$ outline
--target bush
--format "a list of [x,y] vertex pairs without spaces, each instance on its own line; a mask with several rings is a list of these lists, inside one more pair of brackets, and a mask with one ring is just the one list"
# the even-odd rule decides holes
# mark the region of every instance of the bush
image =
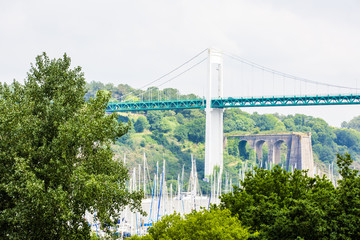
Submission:
[[250,235],[246,228],[244,228],[236,217],[231,216],[231,212],[228,210],[212,209],[209,211],[205,210],[199,211],[194,211],[182,217],[177,213],[171,215],[165,216],[150,229],[148,235],[141,237],[134,237],[131,239],[142,239],[146,240],[159,239],[194,239],[198,240],[217,239],[221,240],[242,239],[247,239]]

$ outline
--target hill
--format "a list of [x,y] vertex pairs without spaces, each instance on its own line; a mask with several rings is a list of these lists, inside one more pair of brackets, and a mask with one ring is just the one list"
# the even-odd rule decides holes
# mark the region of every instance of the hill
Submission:
[[[143,160],[143,155],[145,151],[150,167],[150,174],[153,174],[157,161],[161,164],[165,159],[167,171],[167,179],[175,181],[184,166],[186,172],[190,172],[192,153],[196,159],[197,169],[201,178],[203,177],[204,169],[205,114],[203,110],[193,109],[195,110],[153,111],[130,113],[119,113],[119,121],[126,122],[130,121],[133,127],[128,133],[117,141],[113,148],[118,158],[122,160],[126,154],[126,162],[130,168],[139,166]],[[225,135],[240,134],[264,134],[300,132],[312,134],[312,142],[315,164],[321,173],[328,173],[328,165],[336,162],[336,153],[344,154],[346,152],[350,153],[355,161],[355,167],[359,169],[360,145],[360,134],[356,129],[351,129],[356,119],[343,124],[343,128],[337,128],[330,126],[322,119],[300,114],[290,115],[247,113],[238,109],[226,109],[224,113],[224,131]],[[255,159],[254,150],[246,146],[246,153],[240,156],[239,143],[236,139],[228,139],[224,152],[224,169],[233,181],[237,181],[238,172],[245,162],[258,165],[262,163]],[[90,82],[88,88],[87,99],[94,96],[99,89],[111,91],[113,100],[126,99],[140,99],[135,96],[148,94],[141,90],[134,89],[127,85],[121,84],[117,86],[110,84],[105,85],[99,82]],[[180,98],[195,98],[195,95],[181,95],[177,89],[170,88],[162,90],[152,87],[152,94],[154,100],[171,95]],[[285,162],[286,145],[282,145],[282,161]],[[263,161],[266,161],[267,145],[263,147],[264,157]]]

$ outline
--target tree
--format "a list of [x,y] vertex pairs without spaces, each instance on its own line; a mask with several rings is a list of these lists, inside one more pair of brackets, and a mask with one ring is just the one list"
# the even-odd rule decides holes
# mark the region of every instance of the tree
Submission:
[[255,112],[251,117],[255,122],[257,127],[259,127],[261,131],[266,130],[272,130],[276,127],[276,123],[279,121],[274,115],[268,114],[260,115]]
[[205,119],[203,118],[197,118],[199,119],[195,119],[187,123],[186,126],[188,129],[188,139],[193,142],[195,143],[204,142],[205,140]]
[[360,131],[360,116],[356,116],[358,117],[354,117],[352,120],[351,119],[348,123],[344,121],[341,125],[341,127],[345,128],[354,129],[358,131]]
[[[227,141],[227,145],[226,148],[228,152],[229,155],[237,156],[241,156],[239,154],[239,149],[240,145],[239,140],[233,138],[229,138]],[[246,145],[246,143],[241,145],[243,151],[244,149],[245,151],[241,153],[243,154],[244,152],[246,153],[245,147]]]
[[174,130],[176,125],[176,121],[175,117],[163,117],[160,122],[160,125],[159,130],[164,133],[167,133]]
[[324,179],[317,178],[318,182],[312,180],[300,171],[296,171],[292,173],[287,172],[278,166],[270,170],[256,169],[255,173],[249,172],[242,184],[242,188],[235,187],[234,193],[224,194],[221,198],[221,207],[229,209],[233,214],[237,214],[245,226],[250,227],[250,231],[260,231],[260,237],[267,239],[295,239],[299,236],[308,239],[310,235],[314,237],[310,239],[316,239],[316,231],[313,230],[321,223],[317,222],[310,226],[311,220],[319,220],[322,213],[321,209],[318,211],[313,211],[310,204],[305,200],[315,201],[307,198],[308,192],[321,186],[325,186],[331,190],[333,190],[332,184]]
[[149,128],[150,127],[149,123],[146,118],[147,117],[141,116],[139,116],[134,125],[134,128],[136,132],[140,133],[144,131],[144,130]]
[[349,148],[350,149],[356,150],[358,153],[360,149],[359,142],[360,144],[360,134],[359,132],[352,129],[335,129],[334,134],[335,132],[336,136],[335,143],[341,146],[345,146]]
[[292,118],[287,118],[283,120],[283,122],[287,130],[291,131],[295,131],[296,127],[294,123],[294,119]]
[[174,136],[178,141],[183,142],[185,141],[183,140],[187,140],[188,136],[188,130],[186,126],[184,125],[180,125],[176,127],[174,131]]
[[185,123],[185,119],[183,115],[181,113],[177,113],[175,116],[178,123],[180,124],[184,124]]
[[350,166],[353,161],[348,153],[344,155],[337,155],[337,162],[342,179],[338,181],[338,186],[336,189],[329,180],[325,178],[307,176],[306,171],[301,171],[297,170],[292,173],[286,171],[277,166],[271,170],[255,169],[255,173],[249,172],[241,184],[242,188],[236,187],[233,193],[225,194],[221,196],[221,208],[230,210],[234,216],[236,214],[245,227],[250,227],[250,232],[259,231],[258,239],[359,239],[360,235],[359,227],[360,221],[360,178],[357,170],[353,170]]
[[146,115],[147,119],[149,122],[150,126],[150,130],[158,130],[160,129],[160,125],[162,117],[163,117],[163,113],[159,111],[148,111]]
[[255,124],[254,120],[250,119],[250,114],[243,112],[239,109],[227,109],[224,113],[224,132],[239,131],[250,131],[254,128]]
[[337,202],[336,206],[332,210],[332,219],[336,221],[331,221],[331,227],[334,232],[331,236],[335,239],[360,239],[360,231],[359,227],[360,223],[360,181],[359,170],[356,170],[351,167],[353,160],[349,154],[341,155],[337,154],[337,164],[340,168],[339,172],[342,178],[342,179],[338,181],[337,196]]
[[313,151],[318,155],[319,159],[323,162],[331,164],[334,160],[335,162],[335,157],[333,153],[333,150],[328,146],[327,145],[315,144],[313,147]]
[[83,217],[86,211],[96,214],[98,219],[105,224],[109,224],[116,219],[120,210],[126,205],[139,209],[141,201],[141,193],[137,192],[130,193],[126,188],[128,173],[121,163],[114,160],[110,145],[128,131],[129,126],[117,121],[116,114],[105,115],[105,110],[110,94],[98,90],[96,98],[91,98],[85,103],[84,96],[86,91],[84,77],[80,67],[70,69],[70,58],[65,54],[63,58],[50,60],[45,53],[36,58],[36,62],[31,68],[23,85],[15,81],[12,85],[0,84],[0,188],[0,239],[90,239],[89,226]]
[[161,239],[194,239],[198,240],[217,239],[221,240],[222,239],[248,239],[249,235],[250,235],[246,228],[244,228],[236,217],[232,217],[229,210],[212,209],[209,211],[205,210],[199,211],[194,211],[185,215],[183,219],[178,213],[162,217],[162,219],[149,229],[149,233],[143,237],[134,237],[131,239],[142,239],[146,240]]

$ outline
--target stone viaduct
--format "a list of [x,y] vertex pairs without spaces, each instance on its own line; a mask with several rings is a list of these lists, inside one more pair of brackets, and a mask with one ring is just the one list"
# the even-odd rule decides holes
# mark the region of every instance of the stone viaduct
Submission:
[[312,149],[311,140],[311,133],[306,134],[300,133],[292,133],[288,134],[280,134],[258,135],[234,135],[226,137],[228,138],[235,138],[239,139],[239,150],[241,144],[245,144],[248,143],[250,147],[254,149],[256,153],[257,159],[263,159],[263,152],[262,148],[264,143],[267,143],[268,147],[268,162],[273,164],[277,164],[281,163],[281,145],[286,144],[287,148],[286,169],[294,168],[301,170],[309,169],[309,174],[313,175],[312,174],[314,170],[314,165]]

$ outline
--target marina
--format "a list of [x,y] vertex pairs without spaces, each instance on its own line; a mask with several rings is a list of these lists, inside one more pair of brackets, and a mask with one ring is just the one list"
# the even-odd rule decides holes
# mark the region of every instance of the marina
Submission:
[[[217,174],[210,178],[211,184],[211,193],[208,195],[204,195],[200,187],[196,166],[196,162],[192,155],[191,160],[192,165],[187,184],[187,188],[184,187],[184,167],[180,175],[179,173],[176,186],[166,184],[166,164],[164,160],[162,169],[159,168],[159,164],[157,161],[155,174],[152,179],[145,177],[150,175],[148,171],[145,153],[144,154],[143,166],[140,165],[132,170],[128,185],[130,191],[143,191],[145,196],[142,201],[141,208],[147,214],[144,215],[139,212],[133,212],[128,206],[122,211],[116,225],[105,229],[100,229],[100,223],[96,217],[96,213],[92,214],[88,212],[85,214],[85,218],[91,227],[92,232],[96,233],[100,237],[104,237],[108,235],[116,235],[121,238],[134,235],[145,235],[150,227],[158,221],[164,216],[176,213],[182,215],[187,214],[194,210],[198,211],[204,208],[208,210],[211,204],[218,204],[220,201],[219,197],[221,193],[221,174]],[[226,177],[225,186],[225,190],[230,189],[231,183]]]

